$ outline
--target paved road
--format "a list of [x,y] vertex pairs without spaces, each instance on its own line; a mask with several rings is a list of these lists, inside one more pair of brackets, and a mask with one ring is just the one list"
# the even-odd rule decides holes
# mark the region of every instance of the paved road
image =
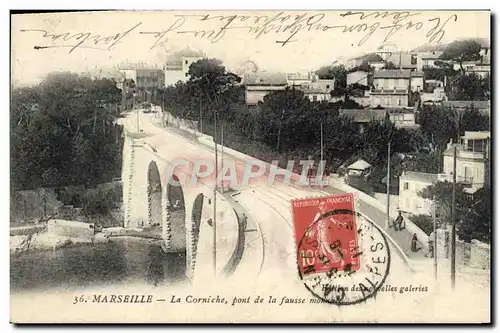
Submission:
[[[405,229],[401,231],[397,231],[393,228],[385,229],[386,219],[386,213],[375,207],[367,203],[361,199],[357,199],[359,200],[359,210],[378,225],[386,230],[387,234],[397,243],[408,257],[410,259],[416,259],[418,260],[427,259],[423,250],[416,252],[411,252],[411,244],[412,234]],[[323,191],[335,194],[343,193],[345,192],[333,186],[329,186],[322,189],[325,190]],[[420,241],[426,241],[425,239]]]
[[[263,252],[257,251],[262,257],[252,259],[259,263],[256,267],[262,264],[262,269],[258,280],[265,281],[274,281],[288,278],[296,275],[296,254],[291,213],[290,200],[298,198],[324,195],[324,193],[315,189],[298,187],[276,182],[271,186],[261,179],[257,179],[249,184],[237,189],[242,192],[235,199],[247,210],[250,217],[257,225],[256,232],[260,234],[260,240],[255,239],[254,246],[263,243]],[[167,151],[174,146],[182,146],[184,156],[194,159],[213,158],[213,149],[201,144],[194,140],[193,135],[188,133],[183,138],[178,130],[175,135],[170,129],[161,128],[154,124],[155,120],[152,115],[140,114],[140,126],[145,132],[152,135],[147,137],[147,141],[155,145],[159,155],[163,150]],[[392,246],[393,259],[393,265],[405,271],[406,263],[397,250]],[[224,154],[224,161],[235,161],[237,174],[244,171],[245,161],[240,160],[228,154]],[[373,216],[372,212],[367,212],[366,216]]]

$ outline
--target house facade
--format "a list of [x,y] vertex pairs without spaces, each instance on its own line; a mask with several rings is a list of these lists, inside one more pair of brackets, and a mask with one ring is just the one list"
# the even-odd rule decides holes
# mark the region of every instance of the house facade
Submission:
[[413,72],[409,70],[381,70],[374,72],[373,78],[373,87],[370,93],[370,106],[375,107],[379,106],[386,107],[408,107],[409,106],[411,92],[418,92],[422,91],[424,83],[423,72]]
[[322,89],[317,89],[311,88],[313,89],[307,88],[305,88],[300,90],[304,91],[303,92],[305,97],[306,97],[312,102],[328,102],[332,99],[330,93]]
[[164,73],[165,77],[165,87],[171,86],[175,85],[178,81],[185,82],[189,80],[189,68],[191,64],[200,60],[204,57],[192,56],[182,56],[181,58],[169,60],[165,65],[165,69]]
[[[456,179],[457,183],[465,185],[464,192],[472,194],[478,189],[485,186],[485,184],[491,184],[490,149],[490,131],[477,132],[467,131],[461,138],[461,143],[457,146],[456,167]],[[419,214],[431,214],[431,202],[420,197],[419,193],[425,188],[438,182],[444,181],[453,182],[453,159],[454,149],[451,142],[443,154],[443,173],[433,174],[409,171],[404,172],[400,177],[399,182],[399,209],[406,213]]]
[[432,51],[430,52],[418,52],[416,55],[416,62],[417,66],[416,69],[417,71],[421,71],[425,69],[426,68],[430,68],[437,67],[436,62],[443,53],[442,51]]
[[276,91],[284,91],[288,87],[286,75],[279,73],[271,73],[264,72],[260,73],[254,73],[248,74],[243,77],[243,83],[245,87],[245,100],[247,105],[251,106],[258,105],[259,102],[263,102],[265,96],[270,93]]
[[120,69],[124,76],[128,80],[133,80],[135,84],[135,88],[141,90],[147,90],[160,89],[164,87],[165,78],[163,70],[159,69],[151,68],[135,68],[133,69]]
[[484,79],[491,75],[491,66],[488,64],[476,64],[475,66],[469,67],[467,68],[466,73],[469,74],[475,74]]
[[361,85],[367,86],[371,86],[372,76],[370,73],[363,71],[359,70],[353,72],[347,73],[347,85],[351,85],[357,83]]
[[316,75],[314,73],[310,72],[298,72],[296,73],[287,73],[286,76],[286,81],[288,86],[293,87],[298,87],[311,84],[312,82],[318,79]]
[[[465,131],[465,135],[461,137],[461,144],[457,147],[456,168],[456,176],[457,182],[464,184],[468,187],[476,189],[484,186],[485,182],[489,182],[489,165],[490,131],[478,132]],[[450,143],[443,155],[443,172],[450,180],[453,176],[453,171],[454,149]]]
[[423,173],[421,172],[406,171],[399,177],[399,210],[406,213],[417,214],[415,215],[422,214],[427,215],[431,213],[432,206],[430,201],[420,197],[419,193],[425,188],[438,182],[439,180],[438,174]]

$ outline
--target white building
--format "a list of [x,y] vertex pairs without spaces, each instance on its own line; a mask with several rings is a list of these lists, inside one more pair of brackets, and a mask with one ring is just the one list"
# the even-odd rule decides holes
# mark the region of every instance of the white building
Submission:
[[369,104],[373,107],[381,106],[384,107],[408,107],[410,100],[410,92],[419,92],[423,90],[424,82],[423,73],[414,71],[397,69],[395,70],[385,70],[375,71],[373,75],[373,88],[370,93],[371,103]]
[[276,91],[284,91],[287,87],[287,81],[286,75],[279,73],[273,73],[262,72],[258,73],[254,73],[248,74],[243,77],[243,84],[245,87],[245,100],[247,105],[258,105],[259,102],[263,102],[265,96],[270,93]]
[[[461,143],[457,148],[457,160],[456,164],[457,172],[457,181],[466,185],[471,188],[480,188],[484,186],[485,181],[488,181],[489,175],[488,165],[489,159],[490,135],[490,131],[476,132],[466,131],[464,136],[461,137]],[[453,175],[453,153],[454,148],[449,144],[443,155],[443,172],[450,180]]]
[[[461,143],[457,148],[457,154],[456,167],[457,174],[456,179],[458,183],[466,185],[464,189],[467,193],[473,193],[479,188],[483,187],[486,182],[490,184],[490,158],[489,154],[490,144],[490,131],[478,132],[472,132],[466,131],[464,136],[461,139]],[[431,202],[419,196],[420,191],[429,186],[441,181],[453,182],[453,148],[450,143],[443,155],[443,173],[437,174],[433,174],[409,171],[404,172],[399,179],[400,186],[399,193],[399,209],[405,212],[413,214],[430,214],[431,210]]]
[[422,71],[425,67],[429,68],[436,67],[436,62],[443,53],[442,51],[432,51],[430,52],[418,52],[416,56],[417,71]]
[[304,88],[300,90],[303,91],[305,97],[306,97],[312,102],[323,102],[323,101],[327,102],[331,100],[331,94],[323,89],[315,88]]
[[484,79],[485,78],[489,76],[491,76],[491,67],[489,64],[485,64],[481,65],[482,64],[478,64],[472,67],[467,67],[466,72],[468,74],[475,74],[479,76]]
[[438,174],[423,173],[421,172],[406,171],[399,177],[399,208],[402,212],[414,214],[430,214],[431,210],[431,203],[427,200],[419,196],[419,193],[425,188],[438,182],[439,180]]
[[164,86],[165,79],[163,71],[161,69],[149,68],[128,68],[124,69],[118,69],[124,76],[128,80],[133,80],[135,84],[135,88],[139,89],[150,90],[163,88]]
[[[466,71],[467,71],[476,66],[478,62],[474,61],[465,61],[463,62],[462,63],[462,68]],[[456,72],[457,71],[461,70],[460,63],[458,62],[454,62],[453,64],[453,68]]]
[[286,74],[286,78],[287,84],[291,87],[293,86],[298,87],[311,84],[316,78],[317,81],[317,75],[311,72],[298,72],[296,73],[288,73]]
[[204,57],[196,56],[183,56],[178,59],[173,59],[166,62],[165,69],[165,87],[175,85],[178,81],[185,82],[189,80],[189,76],[188,72],[191,64],[200,60]]
[[371,74],[364,71],[359,70],[353,72],[347,73],[347,85],[351,85],[357,83],[361,85],[368,86],[371,84]]

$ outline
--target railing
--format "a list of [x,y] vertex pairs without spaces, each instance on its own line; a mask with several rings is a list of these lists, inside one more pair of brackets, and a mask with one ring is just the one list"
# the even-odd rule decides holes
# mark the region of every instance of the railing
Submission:
[[371,90],[371,94],[408,94],[408,90],[406,89],[390,89],[378,88],[374,88]]

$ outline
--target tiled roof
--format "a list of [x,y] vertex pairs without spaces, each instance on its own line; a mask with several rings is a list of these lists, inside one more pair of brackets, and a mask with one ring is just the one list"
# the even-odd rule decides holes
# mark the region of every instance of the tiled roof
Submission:
[[437,59],[445,52],[441,51],[427,51],[429,52],[425,52],[419,53],[419,56],[423,59]]
[[372,166],[367,162],[361,159],[348,166],[348,169],[360,170],[364,170]]
[[256,73],[248,73],[244,75],[243,80],[243,84],[248,85],[286,85],[287,81],[286,74],[282,73],[260,72]]
[[405,171],[401,176],[402,179],[417,181],[432,184],[437,182],[438,180],[438,174],[434,174],[428,173],[409,171]]
[[410,70],[390,69],[392,70],[385,70],[375,71],[374,74],[374,78],[409,78],[410,76]]

